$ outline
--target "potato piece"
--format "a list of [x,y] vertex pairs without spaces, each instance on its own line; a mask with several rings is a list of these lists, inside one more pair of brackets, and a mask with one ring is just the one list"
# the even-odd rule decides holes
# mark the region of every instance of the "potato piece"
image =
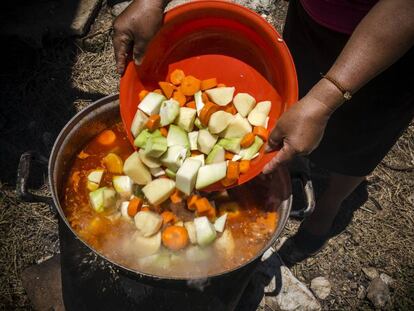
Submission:
[[236,116],[228,126],[226,130],[221,134],[224,138],[240,138],[247,134],[248,133],[252,132],[252,128],[247,119],[242,117],[239,113]]
[[158,205],[168,199],[173,192],[175,188],[175,181],[165,178],[160,178],[152,181],[142,188],[142,192],[143,192],[145,196],[152,205]]
[[131,242],[132,243],[127,246],[135,248],[132,250],[136,255],[138,258],[149,256],[155,254],[160,250],[161,244],[161,232],[159,231],[158,233],[150,237],[146,237],[142,236],[139,232],[136,232],[132,237]]
[[141,162],[138,152],[133,152],[125,161],[123,167],[123,172],[128,176],[136,183],[140,185],[145,185],[151,181],[152,179],[151,174],[147,167]]
[[215,134],[219,133],[226,129],[227,127],[231,122],[234,118],[235,117],[231,114],[227,112],[223,111],[217,111],[211,115],[208,125],[208,130],[209,128],[210,133]]
[[137,229],[141,236],[148,237],[153,235],[159,231],[162,225],[163,219],[159,214],[149,211],[140,211],[135,215],[134,219],[135,225]]
[[233,99],[233,96],[235,91],[235,87],[220,87],[222,88],[217,88],[206,90],[205,92],[212,101],[216,104],[220,106],[225,106],[230,103]]
[[234,97],[233,102],[238,112],[241,116],[246,117],[253,108],[256,103],[256,101],[254,97],[247,93],[239,93]]

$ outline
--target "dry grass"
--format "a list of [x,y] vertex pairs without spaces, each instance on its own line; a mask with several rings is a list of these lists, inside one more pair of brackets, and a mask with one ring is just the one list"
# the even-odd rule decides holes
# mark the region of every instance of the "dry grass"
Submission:
[[[369,282],[361,271],[362,267],[372,266],[396,279],[396,283],[392,290],[392,302],[388,305],[388,309],[410,310],[414,308],[414,191],[414,124],[404,134],[380,166],[369,176],[367,189],[369,198],[355,213],[351,223],[342,234],[331,240],[327,248],[319,254],[294,267],[293,271],[296,276],[308,284],[313,277],[323,275],[331,280],[333,287],[332,294],[322,303],[324,310],[337,310],[372,309],[372,305],[366,300],[356,298],[359,286],[367,287]],[[118,92],[118,77],[115,72],[112,48],[108,32],[103,31],[82,42],[77,42],[77,47],[69,43],[55,43],[43,51],[29,75],[20,75],[13,83],[14,89],[6,94],[14,104],[18,105],[22,98],[30,97],[36,99],[32,103],[35,114],[25,114],[23,121],[61,119],[54,127],[40,125],[35,127],[41,134],[46,130],[50,130],[53,138],[66,118],[51,112],[45,116],[41,113],[53,103],[58,107],[68,105],[64,109],[71,114],[80,109],[99,96]],[[55,218],[47,206],[40,204],[27,204],[19,201],[11,187],[0,183],[0,271],[0,310],[30,309],[29,302],[21,285],[20,274],[23,269],[58,251],[57,226]],[[261,12],[281,29],[287,5],[283,2],[277,2],[271,11]],[[110,25],[110,16],[103,9],[90,34],[95,34]],[[361,200],[364,196],[364,189],[360,187],[345,206],[343,214],[344,219],[350,218],[351,212],[345,208],[355,200]],[[294,234],[298,222],[290,221],[284,235]],[[14,174],[15,168],[13,164],[8,169],[8,176]],[[7,141],[11,144],[16,138]],[[42,83],[47,87],[38,87]],[[70,73],[62,76],[62,72]],[[16,151],[23,152],[23,148]],[[28,140],[28,146],[32,146]]]

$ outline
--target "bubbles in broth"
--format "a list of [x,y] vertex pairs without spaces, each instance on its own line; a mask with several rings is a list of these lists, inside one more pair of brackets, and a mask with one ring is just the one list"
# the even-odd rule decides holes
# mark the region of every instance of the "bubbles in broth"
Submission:
[[[215,238],[210,244],[201,246],[190,238],[188,244],[183,248],[175,251],[167,248],[161,240],[161,235],[168,226],[183,226],[187,229],[187,223],[192,222],[198,215],[187,208],[187,198],[183,197],[181,202],[172,203],[170,199],[157,206],[150,205],[145,199],[140,209],[158,215],[165,211],[171,211],[175,218],[167,223],[163,222],[158,231],[149,237],[143,237],[136,225],[133,217],[122,211],[122,203],[125,199],[120,199],[118,193],[113,207],[98,212],[92,208],[89,196],[91,186],[88,176],[93,170],[102,170],[103,174],[98,186],[113,189],[113,176],[123,175],[123,172],[110,173],[115,169],[108,167],[105,158],[110,153],[117,155],[123,163],[134,150],[127,139],[121,123],[110,127],[116,138],[109,144],[102,144],[97,137],[92,140],[82,149],[74,160],[64,191],[63,209],[70,224],[80,237],[98,252],[115,262],[131,269],[154,275],[187,278],[201,277],[211,274],[216,274],[239,266],[248,261],[260,251],[271,237],[278,223],[278,215],[276,211],[264,210],[264,190],[254,186],[254,182],[221,192],[211,193],[197,193],[202,197],[206,197],[213,207],[215,216],[210,217],[211,224],[222,215],[227,214],[223,232],[215,231]],[[141,187],[134,185],[137,196]],[[156,245],[156,251],[152,249]]]

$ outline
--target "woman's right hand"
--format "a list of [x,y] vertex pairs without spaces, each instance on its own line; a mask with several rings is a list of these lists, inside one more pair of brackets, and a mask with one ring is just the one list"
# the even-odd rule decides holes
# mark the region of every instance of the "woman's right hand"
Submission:
[[112,37],[117,69],[118,73],[122,75],[125,69],[127,57],[131,49],[132,49],[134,61],[138,64],[140,64],[147,45],[148,43],[160,28],[162,23],[164,4],[168,1],[160,0],[153,0],[149,1],[145,0],[135,0],[115,19],[113,24],[114,30]]

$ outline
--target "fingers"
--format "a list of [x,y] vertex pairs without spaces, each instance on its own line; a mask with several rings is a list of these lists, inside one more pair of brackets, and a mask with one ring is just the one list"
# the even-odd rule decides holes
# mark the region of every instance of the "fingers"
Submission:
[[141,65],[143,57],[147,44],[147,42],[143,40],[139,40],[134,43],[133,50],[133,56],[134,60],[137,65]]
[[263,172],[264,174],[268,174],[272,172],[278,167],[281,165],[286,164],[292,160],[297,153],[290,145],[285,143],[283,146],[283,148],[279,150],[275,157],[273,157],[271,161],[264,167]]
[[279,128],[280,127],[276,126],[271,133],[268,140],[267,144],[265,148],[265,152],[270,152],[279,149],[280,147],[283,143],[283,137],[284,139],[282,132]]
[[117,70],[119,74],[123,74],[125,70],[126,62],[128,54],[132,41],[132,40],[127,34],[123,33],[121,33],[115,30],[112,40],[113,40],[114,51],[116,63]]

